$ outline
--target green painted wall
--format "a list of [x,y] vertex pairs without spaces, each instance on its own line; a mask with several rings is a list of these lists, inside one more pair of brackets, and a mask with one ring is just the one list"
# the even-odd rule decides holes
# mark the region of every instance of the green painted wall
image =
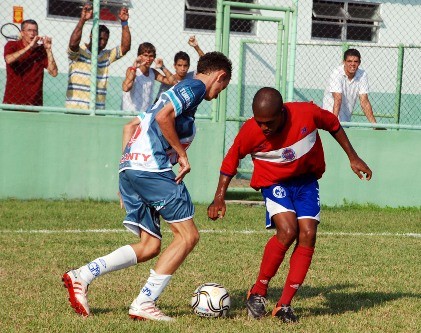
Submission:
[[[40,198],[89,198],[111,200],[117,200],[118,180],[117,168],[121,150],[121,139],[122,127],[129,119],[109,116],[85,116],[41,113],[40,114],[0,111],[0,198],[14,197],[19,199]],[[351,171],[347,157],[329,133],[321,132],[327,163],[327,171],[320,182],[322,203],[328,205],[341,204],[345,201],[359,203],[371,203],[383,206],[421,206],[421,151],[419,147],[421,140],[421,132],[397,130],[378,131],[367,129],[346,129],[348,134],[356,150],[373,170],[373,179],[369,182],[359,180]],[[219,175],[219,166],[222,159],[224,129],[220,124],[197,120],[198,129],[197,136],[188,152],[193,171],[184,179],[195,202],[208,202],[212,199]]]
[[[38,198],[89,198],[111,200],[117,200],[118,182],[118,164],[121,153],[122,126],[130,119],[104,116],[86,116],[39,113],[40,114],[0,111],[0,198],[12,197],[21,199]],[[223,139],[223,127],[215,123],[197,121],[197,136],[189,151],[189,159],[193,169],[185,179],[190,192],[196,202],[207,202],[212,197],[211,192],[217,181],[219,164]]]
[[347,134],[357,153],[369,166],[373,172],[373,178],[369,181],[361,181],[350,169],[348,158],[330,134],[320,130],[324,147],[327,169],[320,183],[320,189],[322,204],[332,205],[343,204],[344,200],[357,203],[373,203],[382,206],[396,207],[401,206],[414,206],[421,207],[421,150],[419,146],[421,142],[421,131],[390,130],[384,131],[378,131],[370,129],[346,129]]

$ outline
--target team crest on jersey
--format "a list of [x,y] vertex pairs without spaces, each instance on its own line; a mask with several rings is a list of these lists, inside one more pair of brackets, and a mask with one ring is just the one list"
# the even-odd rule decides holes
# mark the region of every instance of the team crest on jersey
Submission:
[[286,195],[286,191],[283,187],[279,186],[277,186],[273,188],[273,196],[277,198],[284,198]]
[[192,87],[186,86],[182,88],[181,88],[179,92],[181,97],[184,101],[187,109],[191,104],[194,99],[194,94],[191,88]]
[[294,150],[290,148],[285,148],[282,153],[282,158],[288,161],[292,161],[296,158],[296,154]]

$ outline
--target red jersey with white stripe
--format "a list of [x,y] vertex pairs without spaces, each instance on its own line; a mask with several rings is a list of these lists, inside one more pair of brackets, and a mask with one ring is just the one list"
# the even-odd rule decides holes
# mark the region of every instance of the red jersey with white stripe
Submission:
[[222,163],[221,173],[230,176],[235,176],[240,160],[250,153],[254,166],[250,186],[256,189],[273,185],[281,181],[299,177],[305,175],[314,175],[318,180],[325,171],[325,162],[322,144],[317,129],[322,129],[333,133],[340,129],[340,123],[334,114],[319,107],[311,102],[295,102],[284,104],[286,115],[286,122],[280,132],[267,138],[253,118],[247,120],[241,128]]

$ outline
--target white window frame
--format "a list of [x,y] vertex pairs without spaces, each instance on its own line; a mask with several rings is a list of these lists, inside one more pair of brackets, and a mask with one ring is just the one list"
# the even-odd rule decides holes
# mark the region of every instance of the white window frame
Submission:
[[[48,0],[47,9],[47,17],[71,18],[72,19],[80,17],[80,13],[83,6],[88,1],[84,0]],[[111,13],[117,17],[117,20],[111,20],[103,19],[100,21],[113,22],[118,22],[118,15],[121,7],[132,8],[131,0],[100,0],[100,9],[107,8],[111,11]],[[74,8],[77,8],[77,14],[73,15],[57,14],[50,12],[50,4],[51,2],[69,3],[73,3]]]
[[[184,30],[188,30],[211,31],[215,31],[215,29],[209,29],[206,27],[201,28],[197,27],[190,27],[193,25],[188,23],[188,15],[197,15],[197,20],[200,20],[200,16],[206,16],[213,17],[216,21],[216,0],[215,1],[215,6],[211,6],[210,1],[204,0],[200,1],[203,5],[195,3],[197,5],[190,3],[195,0],[185,0],[184,25]],[[251,26],[249,30],[245,31],[231,29],[231,33],[255,34],[255,22],[252,20],[247,20],[235,19],[239,22],[243,21]],[[258,14],[261,12],[254,9],[240,8],[236,8],[232,5],[231,10],[232,13],[245,14]],[[233,1],[240,2],[255,3],[257,0],[250,0],[246,1],[238,0],[231,0]]]
[[[374,42],[378,42],[378,34],[380,25],[383,21],[380,15],[380,3],[371,2],[338,0],[313,0],[312,21],[312,28],[311,35],[312,39],[321,39],[345,41]],[[362,37],[358,38],[351,30],[355,28],[363,28],[367,30],[371,29],[371,33],[370,40]],[[337,27],[336,32],[340,32],[340,36],[335,36],[333,30],[329,37],[329,32],[322,36],[318,29],[322,28],[327,29]],[[361,12],[364,15],[357,16],[358,13],[352,7],[365,6],[371,9],[371,13]],[[337,11],[328,11],[329,7],[333,10],[338,9]]]

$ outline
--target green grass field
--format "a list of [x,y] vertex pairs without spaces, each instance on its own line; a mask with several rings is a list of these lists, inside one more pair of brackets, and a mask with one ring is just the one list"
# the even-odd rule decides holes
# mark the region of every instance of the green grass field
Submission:
[[[421,292],[421,208],[382,209],[370,206],[349,206],[323,209],[314,259],[304,285],[294,300],[293,306],[300,319],[297,325],[286,325],[269,316],[257,322],[246,319],[244,306],[245,294],[255,280],[264,244],[273,233],[264,230],[264,207],[254,205],[229,205],[226,219],[214,222],[207,219],[204,205],[197,205],[195,220],[201,232],[201,241],[175,275],[157,304],[166,314],[176,317],[176,323],[134,322],[128,318],[128,307],[145,281],[154,261],[109,274],[97,279],[90,287],[89,299],[93,316],[85,319],[76,315],[67,302],[67,292],[61,282],[61,275],[70,268],[76,268],[123,245],[138,241],[133,234],[125,231],[121,223],[124,215],[116,202],[74,201],[22,201],[8,200],[0,202],[0,332],[261,332],[421,332]],[[196,287],[205,282],[219,282],[230,292],[232,305],[229,317],[224,319],[202,319],[193,314],[189,305],[191,294]],[[280,295],[288,264],[286,259],[273,280],[268,297],[270,311]],[[172,239],[168,227],[163,224],[164,246]]]

